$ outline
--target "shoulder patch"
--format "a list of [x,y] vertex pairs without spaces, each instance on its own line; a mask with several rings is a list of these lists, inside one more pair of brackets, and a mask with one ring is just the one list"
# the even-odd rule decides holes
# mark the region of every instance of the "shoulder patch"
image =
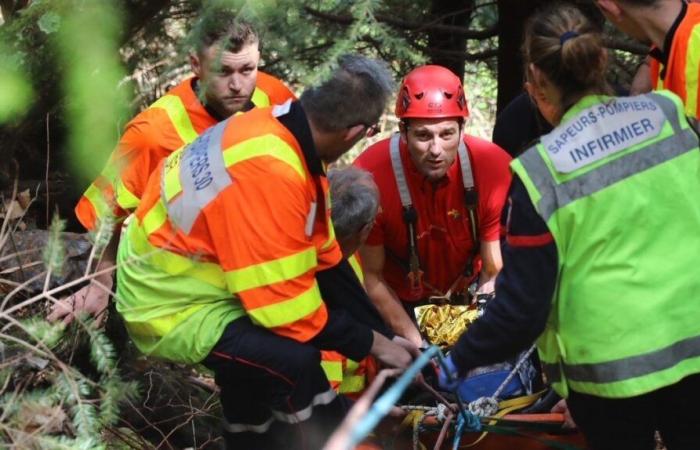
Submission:
[[642,95],[636,97],[614,98],[604,103],[594,105],[581,111],[571,119],[557,127],[550,133],[541,138],[541,142],[558,172],[569,173],[608,156],[655,137],[660,134],[666,119],[660,106],[651,97]]

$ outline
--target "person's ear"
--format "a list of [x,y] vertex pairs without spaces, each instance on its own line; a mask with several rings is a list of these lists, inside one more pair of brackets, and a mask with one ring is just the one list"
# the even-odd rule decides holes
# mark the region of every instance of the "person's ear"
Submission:
[[548,80],[545,74],[533,63],[531,63],[528,69],[530,73],[530,78],[534,85],[540,90],[548,84]]
[[405,121],[399,121],[399,131],[400,137],[402,141],[407,142],[407,135],[408,129],[407,125]]
[[558,115],[558,104],[555,95],[555,91],[549,82],[545,74],[538,68],[534,64],[530,64],[528,68],[528,81],[524,84],[529,95],[536,105],[543,117],[552,125],[556,123]]
[[541,86],[542,79],[540,70],[533,64],[528,65],[528,72],[524,86],[528,94],[533,101],[537,104],[540,100],[544,100],[544,95],[542,91]]
[[362,243],[364,243],[364,241],[371,231],[374,225],[375,221],[376,220],[373,220],[369,222],[365,224],[364,224],[359,233],[362,238]]
[[595,2],[596,4],[603,14],[617,20],[622,14],[622,10],[616,0],[596,0]]
[[199,57],[196,53],[192,52],[189,55],[189,59],[192,71],[196,77],[201,77],[201,61]]
[[342,139],[347,142],[355,141],[362,137],[363,134],[366,130],[366,126],[361,124],[360,124],[347,128]]

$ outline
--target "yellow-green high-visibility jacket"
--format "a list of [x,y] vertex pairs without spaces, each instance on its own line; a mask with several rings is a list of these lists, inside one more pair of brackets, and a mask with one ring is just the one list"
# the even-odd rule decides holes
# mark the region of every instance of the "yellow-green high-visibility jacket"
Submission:
[[228,324],[245,315],[256,325],[298,342],[308,342],[325,328],[329,318],[316,278],[316,272],[337,265],[342,256],[331,224],[328,183],[317,155],[305,153],[304,134],[284,124],[288,115],[301,114],[300,105],[289,102],[272,108],[258,108],[215,125],[190,144],[164,159],[149,180],[143,197],[120,242],[117,258],[117,308],[134,343],[142,353],[178,362],[195,363],[202,361],[216,344]]
[[643,394],[675,383],[687,375],[700,372],[700,278],[695,274],[700,246],[700,152],[697,134],[686,118],[681,100],[668,91],[623,98],[586,96],[566,113],[559,126],[512,163],[513,170],[522,180],[533,204],[554,237],[559,261],[557,284],[545,330],[538,341],[540,355],[549,380],[557,392],[566,397],[568,390],[609,398],[624,398]]

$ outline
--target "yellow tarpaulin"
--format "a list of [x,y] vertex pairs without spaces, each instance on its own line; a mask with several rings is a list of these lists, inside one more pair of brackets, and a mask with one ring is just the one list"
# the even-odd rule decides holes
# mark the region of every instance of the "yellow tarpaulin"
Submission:
[[472,323],[478,318],[478,311],[475,309],[471,309],[466,305],[423,305],[415,308],[415,314],[420,330],[430,343],[444,347],[454,345],[459,337],[467,328]]

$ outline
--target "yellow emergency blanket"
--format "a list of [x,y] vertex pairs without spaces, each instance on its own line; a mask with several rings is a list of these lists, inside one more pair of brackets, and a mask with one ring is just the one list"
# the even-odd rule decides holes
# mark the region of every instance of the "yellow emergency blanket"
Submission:
[[423,305],[415,308],[415,313],[419,329],[431,344],[437,345],[443,347],[448,347],[454,345],[460,336],[467,328],[472,323],[478,318],[478,311],[475,309],[471,309],[466,305]]

